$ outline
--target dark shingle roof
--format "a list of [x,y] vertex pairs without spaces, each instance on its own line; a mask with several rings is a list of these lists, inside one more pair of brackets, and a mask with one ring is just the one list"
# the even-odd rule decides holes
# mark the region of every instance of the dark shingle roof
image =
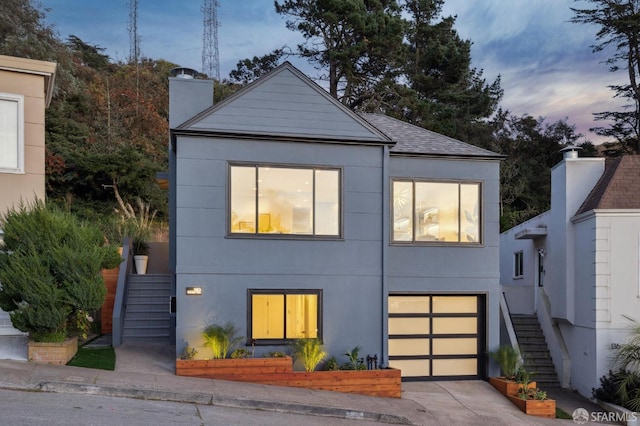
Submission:
[[502,155],[472,145],[387,116],[383,114],[363,113],[359,113],[360,116],[383,133],[396,144],[390,148],[390,153],[405,154],[413,154],[447,156],[479,157],[490,158],[503,158]]
[[595,209],[640,209],[640,156],[636,155],[630,155],[611,159],[607,159],[605,163],[605,171],[601,177],[576,213],[576,215],[582,213]]

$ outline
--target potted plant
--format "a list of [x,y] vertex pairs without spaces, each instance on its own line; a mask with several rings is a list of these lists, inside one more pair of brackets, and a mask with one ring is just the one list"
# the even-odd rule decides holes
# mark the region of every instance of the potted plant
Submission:
[[[0,220],[0,226],[4,231],[4,246],[0,254],[0,307],[9,313],[14,327],[30,335],[29,359],[42,362],[64,364],[72,357],[77,349],[77,339],[74,334],[86,337],[92,321],[92,313],[101,307],[106,292],[101,269],[115,267],[121,260],[116,249],[105,245],[104,237],[98,227],[83,223],[70,213],[45,204],[40,200],[30,205],[20,204],[18,208],[9,210]],[[45,344],[53,344],[53,348],[47,348]]]
[[[504,395],[514,395],[518,393],[519,386],[515,379],[518,372],[523,370],[520,353],[517,349],[510,345],[501,345],[495,350],[488,353],[489,357],[495,361],[499,366],[503,376],[499,377],[489,377],[489,383]],[[532,382],[527,386],[536,387],[536,382]]]
[[137,235],[132,241],[134,258],[136,273],[139,274],[146,274],[148,262],[148,244],[143,237]]

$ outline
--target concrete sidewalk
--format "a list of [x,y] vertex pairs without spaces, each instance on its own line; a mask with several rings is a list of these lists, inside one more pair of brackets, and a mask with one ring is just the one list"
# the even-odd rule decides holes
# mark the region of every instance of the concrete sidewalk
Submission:
[[[116,371],[97,370],[74,367],[45,365],[26,362],[0,360],[0,387],[5,388],[54,392],[98,394],[108,396],[184,402],[342,418],[361,419],[396,424],[439,425],[474,424],[503,425],[527,425],[574,424],[573,420],[543,419],[525,415],[484,381],[404,382],[402,399],[372,397],[339,393],[215,380],[180,377],[174,375],[175,350],[164,344],[124,344],[116,350]],[[570,403],[590,411],[598,409],[588,401],[569,393],[564,396],[568,401],[559,400],[558,405]]]

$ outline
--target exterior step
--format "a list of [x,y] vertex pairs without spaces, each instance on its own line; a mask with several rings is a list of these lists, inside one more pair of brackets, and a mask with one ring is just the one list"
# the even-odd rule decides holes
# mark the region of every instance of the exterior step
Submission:
[[167,275],[146,274],[148,275],[129,275],[123,334],[123,341],[148,342],[167,342],[170,336],[171,319],[170,318],[169,307],[171,291],[171,277]]
[[511,319],[515,330],[519,346],[522,353],[525,369],[532,374],[531,380],[537,381],[538,387],[543,389],[551,387],[559,387],[557,376],[542,330],[535,315],[513,315]]

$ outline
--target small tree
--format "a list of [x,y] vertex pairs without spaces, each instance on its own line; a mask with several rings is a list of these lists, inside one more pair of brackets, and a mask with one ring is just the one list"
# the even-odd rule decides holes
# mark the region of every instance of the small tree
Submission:
[[13,326],[24,332],[29,332],[33,341],[63,341],[69,333],[69,326],[74,325],[82,334],[86,334],[91,320],[89,313],[99,309],[104,301],[106,290],[100,269],[117,267],[121,259],[114,247],[105,246],[104,236],[97,227],[81,223],[72,215],[45,204],[41,201],[35,201],[32,205],[21,204],[16,208],[10,210],[0,218],[0,226],[4,231],[4,245],[0,252],[0,308],[9,312]]

